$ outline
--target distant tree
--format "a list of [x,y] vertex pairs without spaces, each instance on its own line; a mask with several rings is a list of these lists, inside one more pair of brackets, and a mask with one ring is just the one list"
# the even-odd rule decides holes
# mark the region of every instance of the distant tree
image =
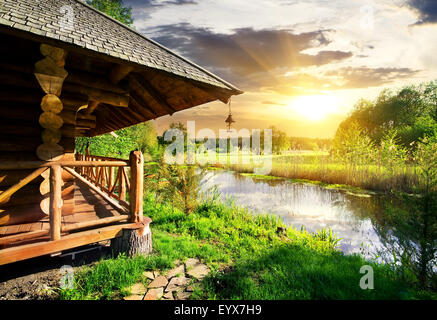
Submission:
[[370,137],[374,142],[379,143],[387,131],[393,129],[397,131],[401,143],[407,147],[413,146],[412,142],[416,142],[426,136],[434,136],[437,132],[437,83],[434,81],[414,86],[406,86],[395,92],[387,89],[384,89],[374,102],[362,99],[358,101],[350,115],[340,124],[336,135],[340,135],[340,130],[347,130],[354,123],[358,124]]
[[[286,133],[280,130],[276,127],[271,125],[268,129],[272,130],[272,152],[273,154],[277,154],[281,153],[286,150],[289,150],[291,146],[291,142],[290,139],[286,134]],[[262,149],[264,150],[264,130],[261,130],[260,139],[260,144]]]
[[149,122],[142,123],[138,125],[133,127],[135,131],[135,135],[138,137],[137,142],[138,148],[144,153],[154,154],[157,152],[158,144],[157,136],[155,128],[152,122],[148,121]]
[[100,11],[104,13],[125,24],[130,27],[133,25],[133,21],[131,9],[132,8],[124,6],[123,0],[86,0],[85,2]]

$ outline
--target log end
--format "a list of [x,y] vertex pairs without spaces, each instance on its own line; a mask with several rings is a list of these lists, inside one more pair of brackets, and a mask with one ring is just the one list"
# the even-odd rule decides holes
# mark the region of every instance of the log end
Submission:
[[121,237],[115,238],[111,240],[111,247],[113,254],[116,258],[119,254],[124,254],[128,257],[132,257],[138,255],[149,255],[152,251],[152,237],[151,230],[149,224],[146,224],[145,226],[139,229],[124,229]]

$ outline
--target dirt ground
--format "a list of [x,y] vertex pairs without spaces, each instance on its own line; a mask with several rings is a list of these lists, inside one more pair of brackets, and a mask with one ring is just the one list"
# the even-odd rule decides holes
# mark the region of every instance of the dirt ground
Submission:
[[[110,255],[110,248],[106,245],[93,245],[70,250],[62,253],[62,256],[57,256],[53,257],[47,256],[31,259],[7,265],[0,266],[0,300],[52,300],[58,298],[58,291],[63,274],[61,270],[62,266],[72,266],[74,271],[81,267],[90,265],[95,263],[104,257]],[[73,261],[73,256],[68,254],[74,252],[91,248],[96,248],[93,250],[76,254]]]

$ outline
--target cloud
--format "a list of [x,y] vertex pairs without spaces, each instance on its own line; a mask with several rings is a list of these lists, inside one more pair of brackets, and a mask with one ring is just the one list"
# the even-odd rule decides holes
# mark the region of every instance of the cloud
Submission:
[[[171,25],[162,25],[146,30],[155,40],[195,62],[236,85],[245,91],[260,92],[273,92],[289,96],[319,94],[323,91],[374,87],[391,83],[396,80],[410,78],[419,72],[409,68],[393,68],[389,67],[373,68],[365,66],[351,66],[347,67],[333,66],[339,62],[344,62],[354,55],[350,52],[324,49],[331,41],[327,36],[332,34],[334,30],[318,30],[299,33],[295,33],[289,29],[265,29],[241,28],[235,29],[228,33],[218,33],[204,27],[196,27],[188,23],[182,23]],[[264,101],[264,104],[279,105],[270,101]],[[309,50],[316,53],[309,54]]]
[[124,0],[123,3],[127,6],[132,8],[132,12],[134,21],[139,21],[146,20],[150,18],[150,14],[155,11],[166,7],[173,6],[192,5],[196,5],[199,3],[195,0]]
[[280,77],[275,83],[270,85],[266,84],[264,89],[269,91],[291,96],[296,95],[306,95],[319,94],[323,91],[376,87],[392,83],[397,80],[404,79],[410,79],[421,71],[408,68],[373,68],[364,66],[362,67],[345,67],[329,71],[321,72],[317,74],[301,73],[294,73]]
[[325,73],[325,76],[332,76],[340,79],[341,85],[338,87],[345,88],[360,88],[375,87],[390,83],[396,80],[410,78],[417,74],[420,70],[413,70],[409,68],[387,68],[351,67],[347,67]]
[[261,102],[262,104],[271,105],[286,106],[287,106],[286,104],[282,103],[275,102],[271,101],[263,101]]
[[276,83],[279,78],[288,71],[310,66],[319,66],[346,59],[352,56],[352,52],[321,50],[314,54],[302,53],[308,49],[321,48],[331,42],[324,34],[330,30],[319,30],[295,34],[292,30],[284,29],[277,30],[273,29],[256,30],[252,28],[242,28],[234,29],[231,34],[216,33],[207,28],[195,27],[188,23],[182,23],[174,25],[165,25],[156,27],[151,30],[142,30],[148,33],[158,42],[178,52],[226,79],[233,82],[244,90],[259,89],[268,84]]
[[418,25],[430,23],[437,23],[437,1],[435,0],[408,0],[408,6],[414,9],[419,15],[419,20],[414,25]]
[[182,5],[193,4],[197,4],[197,1],[193,0],[124,0],[123,3],[128,6],[130,6],[135,9],[139,8],[140,7],[144,8],[149,7],[162,7],[170,5]]

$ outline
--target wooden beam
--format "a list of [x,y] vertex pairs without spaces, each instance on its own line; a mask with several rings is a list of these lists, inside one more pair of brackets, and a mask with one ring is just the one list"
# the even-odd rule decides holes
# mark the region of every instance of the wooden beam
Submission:
[[77,93],[82,94],[88,96],[89,100],[93,100],[109,104],[114,106],[123,107],[128,107],[129,103],[129,94],[120,94],[112,92],[94,88],[88,87],[82,85],[70,83],[65,83],[63,89],[69,92]]
[[81,71],[71,70],[69,68],[69,74],[65,80],[65,82],[81,85],[92,88],[99,89],[115,93],[122,94],[127,94],[128,90],[117,85],[118,81],[114,83],[107,78],[103,76],[98,76],[94,74]]
[[111,83],[116,84],[118,83],[130,73],[133,69],[133,68],[127,65],[122,65],[118,64],[113,68],[112,68],[108,76]]
[[90,100],[88,104],[87,110],[86,108],[85,110],[85,114],[90,114],[98,107],[100,102],[98,101]]
[[61,230],[62,208],[62,199],[61,195],[62,183],[61,168],[59,165],[51,166],[50,173],[50,206],[49,210],[50,224],[50,237],[52,241],[59,240],[61,236]]
[[150,114],[151,115],[153,119],[159,116],[158,112],[153,109],[149,106],[147,102],[144,101],[135,91],[131,91],[131,103],[130,105],[131,109],[135,110],[139,113],[143,114],[146,117],[150,117]]
[[119,215],[117,216],[103,218],[96,220],[80,222],[79,223],[67,224],[62,227],[62,231],[65,232],[70,232],[75,230],[104,225],[122,221],[127,220],[131,217],[128,215]]
[[121,236],[123,229],[130,228],[143,228],[144,224],[136,224],[128,223],[126,224],[122,224],[86,231],[71,234],[64,236],[60,239],[55,241],[46,241],[8,248],[0,250],[0,265],[2,265],[49,254],[62,251],[73,248],[111,239]]
[[131,222],[142,222],[143,218],[143,194],[144,192],[143,187],[144,165],[143,154],[139,151],[132,151],[130,154],[131,180],[130,186],[131,186],[130,192],[131,216]]
[[118,190],[120,202],[126,200],[126,183],[124,171],[124,167],[119,167],[118,171],[119,177],[119,186]]
[[20,189],[39,176],[48,168],[43,167],[45,168],[39,168],[34,171],[16,184],[12,186],[5,191],[1,193],[0,194],[0,203],[7,199],[16,192]]
[[128,161],[121,160],[116,161],[56,161],[52,162],[42,161],[8,161],[0,162],[0,170],[18,170],[29,169],[46,168],[55,165],[59,165],[63,167],[120,167],[127,166]]
[[29,240],[43,236],[45,236],[49,234],[49,230],[35,230],[37,231],[32,231],[24,233],[17,234],[3,237],[0,238],[0,246],[2,245],[6,245],[15,243],[27,240]]
[[170,115],[177,111],[177,110],[172,107],[166,100],[158,91],[157,89],[153,87],[150,83],[141,76],[133,74],[132,73],[131,77],[134,81],[148,93],[157,103],[170,113]]

